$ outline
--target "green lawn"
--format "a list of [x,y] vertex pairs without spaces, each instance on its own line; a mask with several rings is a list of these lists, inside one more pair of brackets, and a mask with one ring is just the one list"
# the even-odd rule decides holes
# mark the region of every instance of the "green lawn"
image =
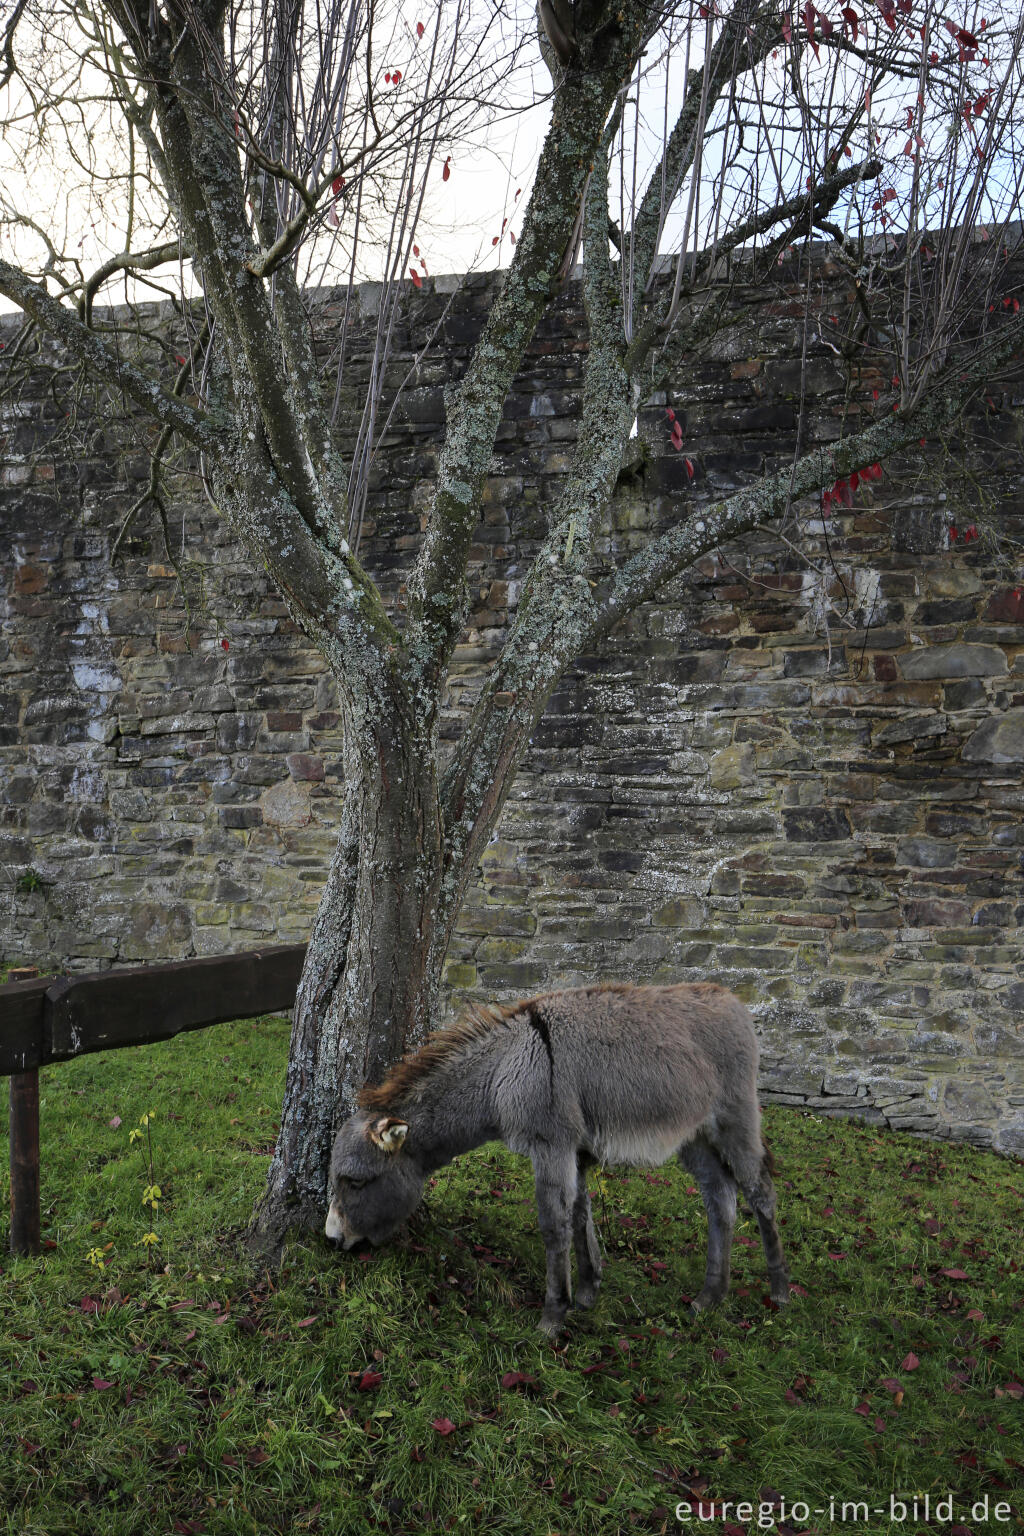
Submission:
[[[225,1533],[479,1530],[533,1536],[640,1531],[791,1531],[1015,1532],[1024,1522],[971,1519],[974,1500],[1023,1506],[1023,1476],[1022,1168],[993,1156],[776,1109],[765,1117],[779,1163],[782,1231],[799,1291],[784,1314],[768,1308],[763,1259],[750,1218],[738,1225],[732,1294],[719,1313],[692,1322],[686,1304],[703,1276],[703,1211],[681,1169],[606,1174],[595,1188],[595,1212],[608,1260],[601,1302],[554,1348],[534,1332],[544,1274],[527,1163],[491,1147],[442,1174],[410,1236],[393,1250],[341,1257],[316,1238],[290,1246],[279,1275],[247,1268],[234,1239],[261,1184],[283,1086],[287,1024],[268,1018],[47,1069],[42,1076],[44,1256],[0,1265],[0,1529],[20,1534]],[[954,1520],[838,1519],[841,1500],[887,1509],[891,1493],[954,1497]],[[676,1504],[698,1498],[755,1501],[752,1516],[677,1523]],[[149,1110],[160,1208],[154,1218],[140,1198],[150,1180],[144,1141],[128,1137]],[[812,1512],[836,1500],[836,1521]]]

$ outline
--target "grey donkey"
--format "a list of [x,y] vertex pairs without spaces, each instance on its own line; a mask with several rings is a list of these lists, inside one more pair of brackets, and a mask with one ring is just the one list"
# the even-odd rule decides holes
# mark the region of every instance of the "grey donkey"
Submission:
[[546,1294],[540,1328],[552,1338],[561,1330],[571,1298],[570,1245],[577,1257],[576,1305],[589,1308],[596,1299],[603,1268],[585,1181],[591,1163],[659,1166],[676,1153],[699,1185],[710,1224],[706,1276],[692,1309],[698,1312],[719,1302],[727,1293],[738,1184],[758,1219],[773,1299],[780,1306],[788,1300],[789,1284],[776,1220],[771,1154],[761,1135],[756,1086],[758,1049],[750,1014],[737,997],[713,984],[639,987],[615,984],[554,992],[500,1008],[476,1007],[393,1068],[381,1085],[362,1090],[359,1110],[339,1129],[332,1152],[326,1236],[348,1248],[365,1239],[376,1245],[387,1241],[418,1205],[427,1177],[460,1153],[495,1139],[533,1161],[539,1222],[547,1257]]

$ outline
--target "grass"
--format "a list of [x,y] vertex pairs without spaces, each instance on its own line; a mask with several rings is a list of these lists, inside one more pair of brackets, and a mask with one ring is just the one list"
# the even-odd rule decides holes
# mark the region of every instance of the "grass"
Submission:
[[[842,1530],[814,1509],[847,1499],[887,1510],[890,1496],[953,1496],[954,1520],[890,1520],[886,1513],[852,1525],[865,1532],[1020,1529],[1022,1328],[1021,1168],[991,1155],[774,1109],[765,1118],[780,1165],[780,1211],[797,1294],[783,1314],[767,1306],[764,1264],[750,1218],[738,1225],[731,1296],[718,1312],[692,1322],[685,1303],[701,1282],[706,1227],[682,1169],[606,1173],[593,1196],[608,1268],[600,1303],[554,1348],[535,1334],[543,1271],[527,1163],[489,1146],[442,1174],[409,1238],[391,1250],[339,1257],[317,1238],[291,1244],[279,1274],[253,1273],[234,1241],[260,1188],[283,1086],[287,1024],[266,1018],[47,1069],[42,1076],[44,1255],[0,1264],[0,1531],[38,1536],[188,1533],[496,1531],[504,1536],[676,1530],[679,1500],[754,1500],[753,1515],[689,1523],[691,1531]],[[162,1193],[157,1214],[141,1202],[149,1177],[145,1137],[130,1144],[129,1131],[151,1109],[153,1176]],[[972,1503],[1014,1505],[1009,1521],[971,1519]],[[161,1241],[150,1251],[140,1241],[152,1226]]]

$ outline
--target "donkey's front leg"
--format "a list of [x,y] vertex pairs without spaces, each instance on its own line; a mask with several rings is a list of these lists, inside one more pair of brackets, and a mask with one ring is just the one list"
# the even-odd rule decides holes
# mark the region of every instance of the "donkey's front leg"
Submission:
[[572,1216],[577,1184],[575,1149],[557,1149],[546,1145],[532,1153],[539,1224],[546,1252],[547,1274],[545,1302],[539,1328],[549,1338],[555,1338],[561,1330],[571,1300],[570,1249],[572,1234]]

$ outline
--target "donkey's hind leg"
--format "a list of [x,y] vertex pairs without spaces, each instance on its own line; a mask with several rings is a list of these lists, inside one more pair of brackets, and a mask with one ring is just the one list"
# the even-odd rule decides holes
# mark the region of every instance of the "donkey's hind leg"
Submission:
[[776,1207],[776,1193],[771,1174],[773,1165],[770,1151],[760,1132],[757,1112],[749,1121],[717,1126],[714,1141],[715,1148],[731,1170],[751,1207],[758,1223],[767,1266],[772,1300],[781,1307],[789,1300],[790,1288],[781,1241],[775,1217]]
[[573,1215],[573,1239],[577,1265],[576,1305],[580,1308],[588,1308],[594,1305],[601,1282],[602,1262],[600,1250],[593,1222],[590,1198],[587,1187],[587,1169],[593,1159],[581,1151],[577,1158],[577,1181]]
[[698,1313],[719,1303],[727,1293],[729,1284],[731,1245],[736,1212],[736,1184],[731,1174],[711,1146],[699,1139],[682,1147],[678,1153],[680,1160],[697,1181],[706,1211],[708,1223],[708,1249],[705,1281],[701,1291],[691,1304],[693,1312]]

